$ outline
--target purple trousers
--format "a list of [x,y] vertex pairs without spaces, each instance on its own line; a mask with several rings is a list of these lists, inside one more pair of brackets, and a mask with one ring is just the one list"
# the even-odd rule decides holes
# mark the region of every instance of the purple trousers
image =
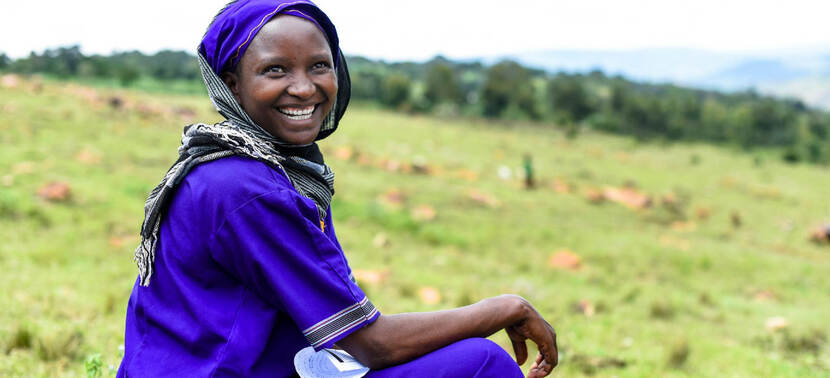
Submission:
[[437,350],[406,363],[380,370],[371,371],[364,377],[371,378],[417,377],[460,377],[489,377],[500,378],[523,377],[522,371],[510,355],[503,349],[492,341],[481,338],[472,338],[457,342]]

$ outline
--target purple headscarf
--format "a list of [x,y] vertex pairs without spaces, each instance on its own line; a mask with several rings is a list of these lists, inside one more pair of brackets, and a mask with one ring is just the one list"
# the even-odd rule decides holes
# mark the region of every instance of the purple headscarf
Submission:
[[325,34],[330,46],[335,66],[339,63],[339,41],[335,27],[327,16],[315,4],[307,0],[238,0],[230,3],[216,16],[205,34],[199,47],[199,51],[204,57],[217,75],[221,75],[225,71],[234,69],[257,33],[266,23],[276,16],[282,14],[290,15],[302,18],[312,22]]

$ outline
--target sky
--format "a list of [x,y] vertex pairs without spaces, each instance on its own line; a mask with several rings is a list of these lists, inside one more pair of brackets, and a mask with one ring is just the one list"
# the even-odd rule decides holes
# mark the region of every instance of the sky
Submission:
[[[725,52],[742,52],[819,49],[830,52],[830,1],[822,0],[592,0],[535,0],[513,1],[469,0],[316,0],[317,4],[328,14],[338,29],[345,53],[389,60],[425,60],[439,54],[454,58],[488,57],[524,52],[560,49],[599,50],[632,50],[650,48],[686,48]],[[53,47],[79,44],[84,52],[107,54],[113,51],[138,50],[149,53],[164,49],[194,50],[208,23],[227,0],[147,0],[136,2],[114,0],[8,1],[0,15],[0,51],[14,58]]]

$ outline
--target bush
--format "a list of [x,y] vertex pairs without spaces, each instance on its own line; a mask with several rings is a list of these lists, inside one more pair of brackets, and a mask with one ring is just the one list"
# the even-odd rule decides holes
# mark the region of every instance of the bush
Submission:
[[384,78],[381,91],[381,103],[389,107],[396,108],[401,108],[404,104],[408,102],[411,88],[411,81],[407,76],[400,74],[390,74]]

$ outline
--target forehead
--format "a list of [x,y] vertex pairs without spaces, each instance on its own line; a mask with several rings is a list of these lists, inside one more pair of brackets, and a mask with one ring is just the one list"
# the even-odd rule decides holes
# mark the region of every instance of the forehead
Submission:
[[282,55],[294,55],[306,53],[322,53],[331,54],[328,42],[323,32],[313,23],[302,18],[289,15],[278,15],[263,26],[252,41],[250,46],[245,55],[277,54]]

